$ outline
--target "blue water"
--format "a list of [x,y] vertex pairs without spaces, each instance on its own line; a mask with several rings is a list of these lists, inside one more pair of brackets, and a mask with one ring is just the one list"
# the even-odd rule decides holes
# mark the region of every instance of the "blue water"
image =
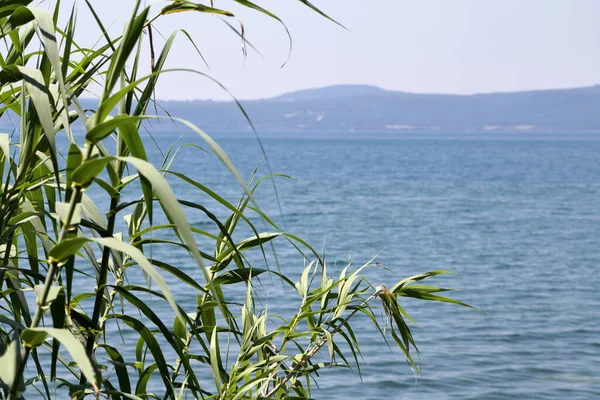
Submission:
[[[413,332],[421,353],[422,376],[414,375],[398,350],[391,350],[373,334],[366,319],[357,326],[363,357],[362,379],[352,370],[324,370],[312,395],[318,399],[600,399],[600,208],[600,136],[587,135],[497,134],[279,134],[262,135],[262,143],[268,156],[268,168],[256,139],[250,134],[217,134],[215,138],[247,179],[261,161],[260,173],[286,173],[300,179],[275,179],[280,204],[275,199],[272,182],[263,183],[256,197],[259,205],[288,231],[297,234],[325,252],[338,271],[349,258],[357,266],[376,256],[391,272],[374,269],[367,274],[373,283],[389,285],[410,274],[441,268],[452,270],[459,277],[439,279],[439,285],[464,289],[451,295],[482,309],[484,313],[456,306],[411,301],[405,305],[418,324]],[[194,174],[197,179],[235,201],[243,192],[214,156],[185,147],[172,168]],[[282,240],[275,246],[282,270],[297,279],[303,267],[301,258]],[[281,287],[258,289],[276,307],[293,312],[297,307],[289,295],[280,297]],[[177,135],[158,132],[155,139],[163,152]],[[174,183],[178,195],[197,200],[199,196]],[[201,226],[206,218],[194,213],[189,217]],[[189,133],[183,142],[202,143]],[[160,156],[156,146],[151,146],[155,162]]]

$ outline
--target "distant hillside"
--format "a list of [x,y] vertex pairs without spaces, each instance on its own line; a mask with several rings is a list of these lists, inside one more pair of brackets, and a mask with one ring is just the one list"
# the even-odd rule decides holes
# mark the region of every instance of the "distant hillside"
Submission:
[[[600,86],[570,89],[466,95],[417,94],[385,90],[377,87],[360,85],[342,85],[294,92],[263,100],[241,101],[258,131],[392,131],[415,130],[468,131],[600,131]],[[233,102],[198,101],[165,101],[160,103],[173,115],[188,119],[207,131],[233,131],[249,129],[248,124]]]
[[[358,85],[341,85],[293,92],[267,99],[240,101],[258,131],[386,131],[518,131],[600,132],[600,85],[584,88],[470,95],[418,94],[385,90],[374,86]],[[249,125],[234,102],[195,100],[191,101],[160,101],[159,104],[173,116],[188,119],[206,131],[240,131],[249,129]],[[94,100],[85,101],[84,107],[94,108]],[[164,121],[160,124],[171,130],[173,125]]]

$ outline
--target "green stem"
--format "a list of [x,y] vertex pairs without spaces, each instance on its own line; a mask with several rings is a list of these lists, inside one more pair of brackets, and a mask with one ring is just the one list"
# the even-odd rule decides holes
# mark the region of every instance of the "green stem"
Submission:
[[[6,243],[4,251],[5,251],[2,266],[4,267],[8,266],[8,263],[10,259],[10,252],[12,248],[14,237],[15,236],[11,235],[10,236]],[[0,291],[2,288],[3,283],[4,279],[5,271],[3,268],[0,272]]]
[[[300,370],[327,342],[327,336],[323,336],[320,341],[306,351],[301,358],[281,381],[270,390],[264,397],[269,398],[276,394],[278,390],[282,388],[285,384],[297,374]],[[331,337],[332,336],[341,331],[342,328],[359,310],[373,299],[379,296],[385,289],[378,289],[371,296],[362,302],[361,306],[356,309],[344,319],[340,323],[336,328],[329,332]]]
[[[36,328],[39,324],[43,314],[43,307],[46,303],[50,289],[54,280],[59,260],[55,260],[51,259],[44,284],[44,289],[38,301],[37,308],[29,328]],[[76,206],[80,200],[82,189],[80,186],[75,186],[71,195],[68,212],[61,229],[57,243],[63,242],[71,226],[71,222],[75,213]],[[19,387],[17,384],[23,376],[27,361],[32,349],[26,345],[22,361],[17,368],[17,372],[9,392],[8,400],[18,400],[17,392]],[[84,160],[90,159],[92,152],[93,146],[90,142]]]
[[[92,317],[92,329],[89,333],[86,345],[86,350],[88,357],[92,357],[93,350],[96,343],[96,335],[95,330],[99,324],[99,322],[103,307],[105,286],[107,282],[108,274],[108,269],[110,257],[110,248],[105,245],[103,252],[96,290],[96,294]],[[112,197],[109,211],[110,215],[107,226],[107,234],[109,237],[113,235],[116,217],[116,213],[112,212],[118,205],[119,199],[116,197]],[[84,384],[86,380],[85,376],[81,375],[80,383]]]
[[[103,286],[107,284],[108,269],[110,257],[110,248],[106,246],[103,250],[103,255],[98,280],[98,284],[92,320],[92,326],[97,326],[100,317],[104,287]],[[111,213],[107,226],[107,233],[108,237],[112,236],[114,232],[114,228],[116,217],[116,213]],[[111,211],[117,207],[119,199],[117,198],[112,198],[110,208]]]
[[[184,356],[189,350],[193,337],[193,330],[197,328],[197,323],[200,317],[198,314],[194,320],[194,325],[187,336],[185,344],[183,350]],[[177,359],[175,367],[172,374],[171,381],[172,379],[173,383],[179,374],[183,361],[182,359]],[[208,300],[208,293],[203,294],[202,305]],[[214,272],[210,277],[214,277]],[[166,400],[166,394],[165,397]],[[215,328],[216,330],[216,325]]]
[[[192,342],[194,336],[192,332],[198,327],[198,321],[202,317],[198,314],[194,320],[194,323],[192,328],[187,336],[185,345],[183,349],[184,356],[188,352]],[[183,361],[182,359],[177,359],[176,364],[171,377],[173,383],[179,374]],[[203,296],[201,304],[205,304],[209,297],[209,293],[207,291]],[[212,282],[216,273],[211,273],[209,282]],[[165,400],[167,399],[166,395],[165,396]],[[224,317],[227,319],[227,316]],[[216,329],[216,326],[213,328]]]

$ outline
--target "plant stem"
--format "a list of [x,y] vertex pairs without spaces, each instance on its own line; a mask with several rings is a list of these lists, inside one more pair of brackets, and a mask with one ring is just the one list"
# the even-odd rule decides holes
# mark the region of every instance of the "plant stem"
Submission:
[[[92,329],[88,335],[86,345],[86,352],[88,357],[92,357],[94,347],[96,343],[96,335],[94,331],[99,324],[100,316],[101,316],[104,296],[105,286],[107,282],[108,274],[108,269],[110,257],[110,248],[105,245],[103,252],[96,290],[96,294],[91,323]],[[116,213],[112,212],[117,206],[119,201],[118,197],[112,197],[109,210],[110,215],[107,226],[107,237],[113,236],[116,217]],[[87,381],[83,373],[80,378],[80,384],[83,384]]]
[[[108,269],[110,257],[110,248],[106,245],[103,250],[103,254],[98,278],[98,282],[95,301],[92,318],[92,326],[98,325],[99,318],[100,318],[104,287],[107,281]],[[114,232],[114,228],[116,217],[116,213],[112,212],[109,218],[107,226],[107,237],[111,237]],[[119,199],[116,197],[112,197],[109,212],[112,211],[117,207]],[[90,335],[87,344],[89,352],[90,339],[93,339],[93,335]]]
[[[14,238],[15,237],[11,234],[5,245],[2,267],[4,267],[8,266],[8,263],[10,259],[10,251],[11,251]],[[4,280],[5,269],[0,270],[0,289],[1,291],[2,283]]]
[[[44,289],[37,305],[36,311],[30,325],[30,328],[35,328],[38,326],[43,314],[43,308],[46,303],[50,289],[54,280],[59,260],[50,259],[48,270],[44,283]],[[77,205],[80,200],[82,189],[80,186],[75,186],[71,195],[68,212],[61,229],[58,239],[56,243],[60,243],[65,239],[71,224],[75,211]],[[25,346],[23,358],[20,364],[17,368],[17,372],[10,388],[8,400],[18,400],[17,394],[18,388],[17,382],[19,382],[23,376],[27,361],[32,349],[31,347]],[[92,153],[93,144],[89,143],[84,161],[90,158]]]
[[[319,342],[305,352],[300,361],[299,360],[284,378],[267,393],[264,397],[269,398],[276,394],[278,390],[282,388],[286,383],[296,375],[300,370],[327,342],[327,336],[323,336]],[[341,321],[339,325],[330,332],[330,337],[339,332],[342,328],[359,310],[373,299],[379,296],[386,289],[382,288],[378,288],[370,297],[363,301],[360,307],[354,310],[354,311]]]
[[[185,356],[189,351],[190,346],[191,346],[194,335],[192,332],[196,329],[198,325],[198,320],[202,317],[198,314],[194,320],[194,323],[191,329],[186,338],[186,342],[183,349],[183,355]],[[183,363],[183,360],[180,358],[178,358],[174,369],[172,374],[171,379],[174,382],[177,377],[178,376]],[[202,303],[203,305],[207,301],[209,296],[208,292],[203,294]],[[214,277],[215,273],[211,273],[210,278],[211,282]],[[165,400],[167,398],[165,394]],[[213,328],[216,329],[216,326]]]
[[[188,352],[191,345],[194,334],[192,333],[197,327],[197,322],[201,315],[196,315],[193,326],[188,334],[186,338],[186,342],[183,349],[184,356]],[[179,374],[183,361],[182,359],[178,358],[174,369],[171,378],[173,383]],[[208,293],[204,293],[202,301],[202,304],[207,301],[208,297]],[[211,280],[214,276],[214,272],[211,276]],[[215,328],[216,330],[216,325]]]

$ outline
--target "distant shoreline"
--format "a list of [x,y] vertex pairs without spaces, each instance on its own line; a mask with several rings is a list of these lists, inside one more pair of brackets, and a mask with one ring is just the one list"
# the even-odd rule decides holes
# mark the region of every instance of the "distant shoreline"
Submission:
[[[258,132],[357,132],[365,134],[369,132],[414,133],[418,132],[521,133],[600,133],[600,86],[569,89],[558,89],[523,92],[464,95],[418,94],[385,90],[377,87],[360,85],[343,85],[301,91],[261,100],[250,100],[223,102],[201,100],[185,101],[157,101],[161,105],[155,109],[163,118],[151,122],[154,129],[182,131],[188,129],[169,120],[169,116],[186,119],[207,132],[236,132],[251,131],[251,124]],[[0,129],[12,131],[18,118],[8,112],[0,121]],[[95,110],[98,100],[85,99],[81,101],[84,109]],[[246,118],[240,107],[245,111],[250,120]]]
[[[600,132],[600,86],[582,88],[468,95],[419,94],[385,90],[377,87],[357,85],[341,85],[289,93],[269,99],[239,101],[257,131],[283,132],[326,131],[369,132],[373,131],[468,132]],[[235,102],[196,101],[160,101],[161,105],[173,115],[186,119],[209,131],[237,131],[250,129],[250,124]]]

